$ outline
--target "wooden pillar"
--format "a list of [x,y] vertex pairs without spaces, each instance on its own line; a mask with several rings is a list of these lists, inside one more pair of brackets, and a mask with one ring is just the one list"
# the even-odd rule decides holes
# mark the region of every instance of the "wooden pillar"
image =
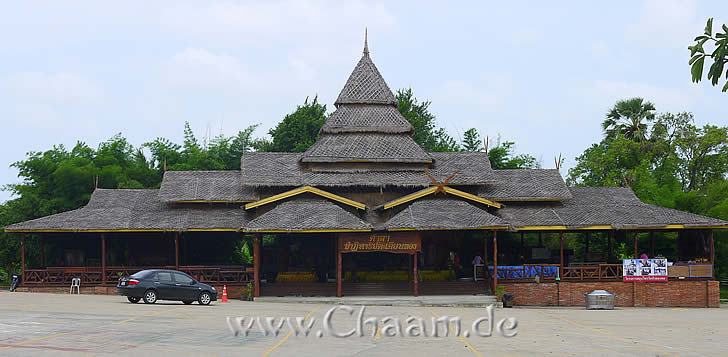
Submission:
[[563,232],[559,232],[560,248],[560,261],[559,278],[561,279],[563,272],[565,264],[564,253],[564,236]]
[[710,230],[708,234],[709,234],[709,239],[710,257],[710,261],[712,266],[713,264],[713,271],[715,271],[715,266],[714,268],[715,260],[715,255],[714,238],[714,234],[713,230]]
[[638,245],[638,232],[635,232],[633,236],[633,252],[634,250],[633,257],[635,258],[639,258]]
[[106,284],[106,258],[107,254],[106,249],[106,234],[101,232],[101,284],[104,285]]
[[612,261],[613,254],[612,243],[614,233],[615,232],[611,230],[607,232],[607,263],[611,263]]
[[492,285],[488,278],[487,278],[489,274],[488,261],[488,244],[487,235],[484,230],[483,245],[484,243],[483,258],[483,282],[484,280],[486,290],[487,290],[489,285]]
[[25,270],[26,266],[25,251],[25,235],[21,235],[20,244],[21,264],[21,282],[25,284]]
[[496,292],[498,280],[497,275],[498,271],[497,270],[497,256],[498,252],[497,239],[497,231],[493,230],[493,268],[494,266],[493,273],[493,293],[495,293]]
[[46,268],[45,259],[45,239],[41,236],[40,238],[39,236],[40,262],[42,268]]
[[412,256],[413,258],[413,287],[414,295],[416,298],[419,294],[418,270],[418,253],[415,252]]
[[340,250],[340,238],[337,234],[337,247],[336,252],[337,258],[336,269],[337,267],[336,276],[336,280],[337,284],[336,291],[336,297],[342,297],[343,295],[342,274],[343,276],[343,259],[342,254]]
[[180,232],[176,232],[174,238],[175,259],[175,270],[179,270],[180,265],[179,256],[179,246]]
[[254,268],[253,277],[254,297],[260,297],[260,261],[261,257],[260,246],[260,234],[255,234],[253,238],[253,270]]

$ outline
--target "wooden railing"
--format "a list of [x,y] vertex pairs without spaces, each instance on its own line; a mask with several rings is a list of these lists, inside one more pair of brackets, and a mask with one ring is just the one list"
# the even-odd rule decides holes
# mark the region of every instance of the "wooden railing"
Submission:
[[577,280],[618,280],[622,278],[623,270],[622,264],[582,264],[584,265],[568,266],[563,268],[561,279],[570,281]]
[[[102,267],[49,267],[45,269],[25,269],[25,281],[20,283],[32,285],[69,285],[72,278],[79,277],[83,285],[98,285],[102,283]],[[188,274],[200,281],[205,283],[238,284],[246,283],[252,279],[252,269],[241,266],[180,266],[179,270]],[[105,270],[105,283],[114,286],[121,276],[127,276],[146,269],[175,269],[175,266],[108,266]]]

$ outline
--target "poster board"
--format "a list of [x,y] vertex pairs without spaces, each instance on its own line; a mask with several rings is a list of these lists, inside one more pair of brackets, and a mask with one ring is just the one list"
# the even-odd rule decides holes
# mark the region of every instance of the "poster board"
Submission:
[[483,281],[485,278],[485,268],[484,264],[474,264],[473,267],[473,273],[474,281]]
[[623,259],[623,282],[668,282],[668,264],[667,259]]

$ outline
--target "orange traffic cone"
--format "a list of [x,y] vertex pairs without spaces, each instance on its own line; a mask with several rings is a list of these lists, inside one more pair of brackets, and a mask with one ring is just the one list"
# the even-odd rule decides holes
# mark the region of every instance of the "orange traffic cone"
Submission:
[[224,285],[223,288],[222,297],[222,301],[223,303],[227,303],[228,302],[228,298],[226,285]]

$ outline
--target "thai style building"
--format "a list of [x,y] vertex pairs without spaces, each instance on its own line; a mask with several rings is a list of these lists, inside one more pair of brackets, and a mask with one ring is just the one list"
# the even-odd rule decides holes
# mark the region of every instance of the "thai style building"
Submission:
[[[8,226],[21,240],[22,286],[30,290],[66,286],[72,277],[81,277],[83,287],[114,287],[118,277],[146,268],[167,267],[184,271],[205,282],[236,287],[253,286],[255,296],[305,296],[491,294],[504,290],[514,294],[516,305],[581,305],[584,293],[600,287],[616,293],[618,306],[718,306],[719,287],[713,276],[713,230],[728,228],[728,222],[643,203],[627,188],[567,188],[559,172],[551,169],[492,169],[486,152],[427,152],[413,140],[413,126],[398,112],[398,102],[373,62],[365,43],[363,54],[335,102],[336,109],[325,123],[315,144],[303,153],[247,152],[241,159],[241,171],[166,171],[159,189],[96,189],[86,207]],[[623,282],[623,259],[644,253],[669,259],[669,280],[661,283]],[[245,262],[242,245],[251,246],[253,260]]]

